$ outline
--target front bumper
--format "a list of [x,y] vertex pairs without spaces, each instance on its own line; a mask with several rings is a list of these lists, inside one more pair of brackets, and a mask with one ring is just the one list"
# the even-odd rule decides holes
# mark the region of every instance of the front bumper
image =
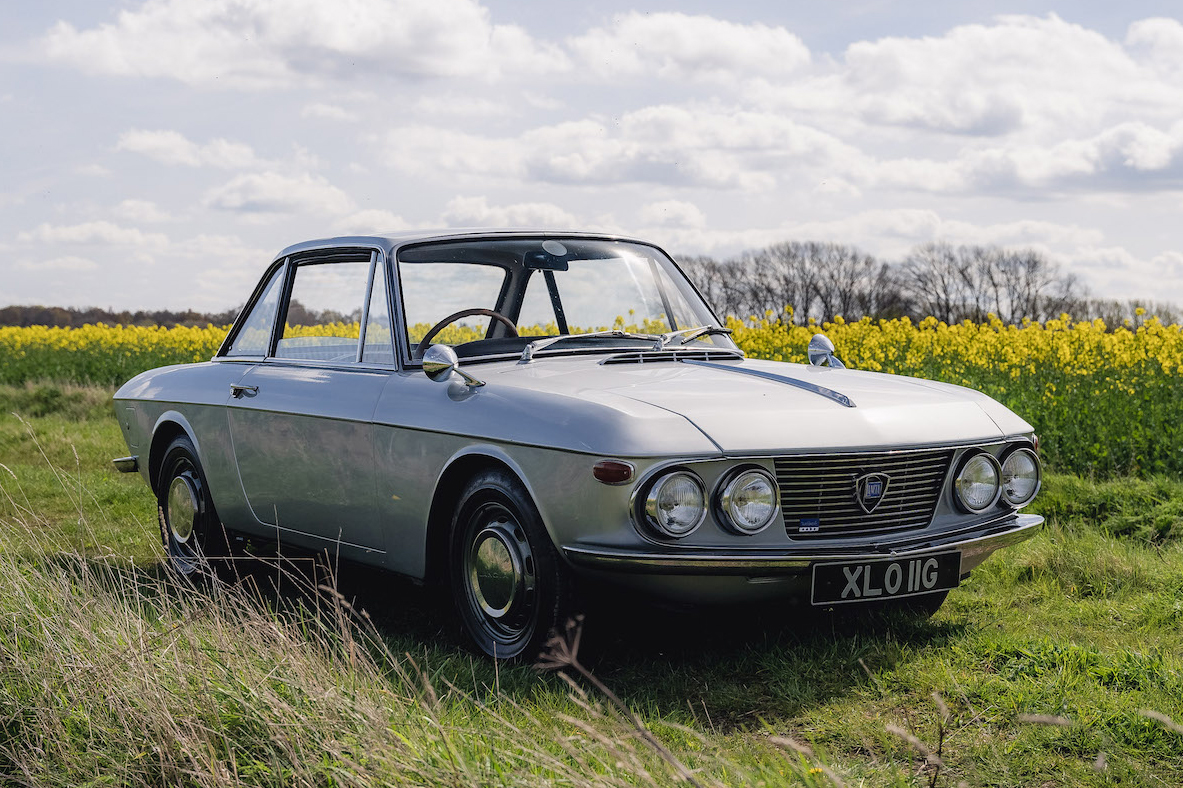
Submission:
[[963,575],[975,568],[996,550],[1025,540],[1035,535],[1045,520],[1040,516],[1017,514],[970,530],[934,535],[921,540],[902,540],[855,550],[834,550],[815,544],[787,550],[751,552],[694,549],[672,550],[658,546],[648,549],[627,550],[576,545],[564,546],[563,553],[574,566],[598,573],[620,573],[638,575],[731,576],[766,579],[806,574],[815,563],[849,561],[853,562],[889,558],[913,558],[936,552],[961,551]]

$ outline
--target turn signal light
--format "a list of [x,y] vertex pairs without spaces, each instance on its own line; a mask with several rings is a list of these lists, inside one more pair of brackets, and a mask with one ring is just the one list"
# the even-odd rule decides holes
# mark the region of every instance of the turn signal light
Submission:
[[615,485],[623,484],[633,479],[634,467],[629,463],[616,460],[603,460],[593,465],[593,476],[599,481],[606,484]]

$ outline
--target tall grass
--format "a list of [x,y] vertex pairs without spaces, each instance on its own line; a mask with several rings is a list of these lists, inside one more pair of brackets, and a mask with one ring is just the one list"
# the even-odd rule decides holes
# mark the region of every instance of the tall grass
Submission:
[[[302,572],[285,570],[282,577],[294,590],[285,597],[267,597],[250,582],[224,584],[208,576],[192,581],[162,571],[142,570],[111,555],[85,556],[30,530],[4,529],[0,541],[0,739],[0,780],[10,784],[71,786],[98,783],[131,786],[186,785],[444,785],[467,786],[569,785],[671,785],[692,767],[705,773],[702,784],[750,784],[761,779],[762,768],[742,767],[712,753],[705,739],[684,728],[677,736],[692,746],[671,760],[626,721],[577,688],[560,712],[543,715],[489,686],[466,690],[430,679],[430,666],[406,654],[393,654],[377,631],[327,584],[317,589]],[[779,773],[787,765],[770,746],[764,760]],[[794,780],[795,758],[785,779]]]
[[1162,478],[1095,481],[1051,474],[1034,508],[1050,519],[1042,534],[989,560],[952,594],[936,620],[849,624],[844,617],[811,621],[796,608],[722,617],[699,611],[633,616],[616,608],[600,621],[600,658],[586,668],[557,648],[550,659],[574,681],[472,659],[435,633],[437,612],[382,575],[355,609],[345,574],[271,559],[235,560],[226,571],[191,582],[163,570],[151,494],[139,479],[111,473],[107,460],[121,450],[119,430],[92,391],[34,386],[0,390],[0,405],[43,410],[25,422],[0,413],[0,785],[539,785],[648,786],[685,784],[685,775],[704,785],[1086,785],[1183,784],[1183,532],[1179,528],[1183,482]]

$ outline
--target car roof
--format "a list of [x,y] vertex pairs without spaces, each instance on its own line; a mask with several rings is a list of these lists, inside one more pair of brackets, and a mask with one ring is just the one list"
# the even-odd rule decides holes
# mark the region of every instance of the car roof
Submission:
[[445,228],[409,230],[325,238],[306,241],[286,247],[277,255],[276,259],[303,252],[324,248],[347,246],[377,246],[388,254],[400,246],[427,241],[459,240],[477,238],[501,238],[526,236],[543,237],[577,237],[635,242],[653,245],[652,243],[631,237],[610,233],[561,230],[541,228]]

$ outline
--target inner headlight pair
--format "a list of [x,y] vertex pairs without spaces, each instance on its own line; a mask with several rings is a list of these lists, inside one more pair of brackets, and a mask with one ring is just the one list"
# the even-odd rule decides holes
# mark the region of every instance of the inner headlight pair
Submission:
[[[650,487],[645,500],[645,516],[650,526],[662,535],[677,538],[685,537],[697,529],[705,519],[709,504],[703,483],[696,475],[688,471],[678,470],[658,478]],[[732,474],[716,495],[716,503],[725,525],[739,534],[750,535],[763,530],[775,517],[778,505],[776,484],[766,471],[756,468],[747,468]]]
[[1017,508],[1024,506],[1034,498],[1040,486],[1041,474],[1038,457],[1030,448],[1020,447],[1008,452],[1001,463],[991,455],[985,452],[976,453],[963,463],[954,480],[954,489],[958,502],[970,513],[979,513],[997,504],[1001,498],[1008,505]]

